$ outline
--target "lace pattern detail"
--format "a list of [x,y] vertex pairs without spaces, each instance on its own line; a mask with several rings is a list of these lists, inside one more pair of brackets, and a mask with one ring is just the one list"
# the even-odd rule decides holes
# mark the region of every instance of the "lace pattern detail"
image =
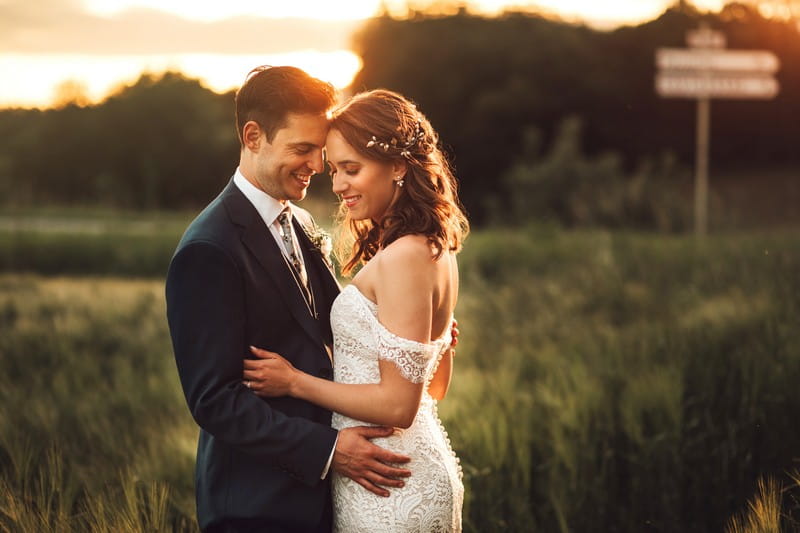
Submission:
[[[450,329],[439,340],[427,344],[404,339],[389,332],[377,319],[377,305],[369,300],[354,286],[350,285],[344,289],[334,303],[331,315],[331,323],[334,334],[334,380],[346,383],[376,383],[380,381],[379,358],[394,361],[405,378],[413,382],[426,384],[418,412],[411,426],[389,437],[372,441],[377,445],[411,457],[412,473],[404,488],[391,490],[389,498],[378,497],[351,480],[333,473],[334,530],[341,532],[460,532],[463,489],[461,468],[437,413],[436,402],[427,392],[427,387],[444,352],[450,344]],[[334,412],[332,424],[337,429],[359,425],[370,425]]]
[[398,368],[402,376],[413,383],[423,383],[429,369],[436,358],[435,350],[439,347],[435,344],[425,344],[402,338],[390,332],[378,323],[378,358],[393,362]]

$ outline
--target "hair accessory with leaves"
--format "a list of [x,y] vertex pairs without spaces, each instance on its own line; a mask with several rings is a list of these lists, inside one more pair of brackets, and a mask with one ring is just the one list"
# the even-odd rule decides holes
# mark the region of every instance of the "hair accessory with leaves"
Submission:
[[422,125],[422,119],[418,117],[415,132],[407,137],[403,143],[393,136],[389,141],[382,141],[377,139],[375,135],[371,135],[371,140],[367,142],[366,147],[371,148],[375,146],[382,148],[384,152],[388,152],[390,148],[394,150],[400,150],[400,155],[408,159],[412,158],[410,149],[414,147],[424,136],[424,131]]

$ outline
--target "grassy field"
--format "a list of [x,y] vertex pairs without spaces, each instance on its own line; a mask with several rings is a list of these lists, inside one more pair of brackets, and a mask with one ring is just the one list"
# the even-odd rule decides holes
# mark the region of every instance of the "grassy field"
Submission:
[[[462,295],[457,313],[462,331],[452,390],[439,409],[464,467],[467,492],[465,531],[618,532],[723,532],[732,517],[746,511],[762,477],[771,488],[755,503],[781,509],[781,530],[793,531],[800,519],[795,481],[800,435],[796,424],[800,403],[800,232],[717,235],[699,243],[690,237],[595,231],[570,232],[533,226],[527,229],[482,231],[472,234],[461,257]],[[15,240],[17,248],[0,248],[0,265],[26,264],[27,275],[5,266],[0,286],[0,531],[194,531],[192,476],[196,432],[179,388],[164,317],[162,270],[185,222],[176,219],[174,225],[160,224],[158,233],[133,232],[122,223],[113,237],[99,231],[96,242],[74,232],[0,231],[0,243]],[[56,278],[59,265],[75,265],[88,240],[96,248],[91,258]],[[115,253],[124,267],[107,268]],[[21,250],[36,250],[36,257],[20,257]],[[42,234],[52,241],[29,242]]]
[[[91,275],[160,278],[165,276],[170,259],[178,241],[189,222],[198,214],[194,211],[178,212],[150,212],[118,211],[100,208],[55,208],[0,209],[0,272],[17,273],[32,273],[50,276],[66,275],[81,276]],[[318,224],[330,229],[335,206],[329,197],[320,195],[304,199],[302,206],[315,217]]]
[[534,524],[537,531],[721,531],[727,518],[753,494],[758,475],[784,477],[795,465],[800,439],[795,423],[800,401],[794,392],[800,373],[800,336],[798,308],[800,293],[800,243],[796,234],[721,236],[698,245],[692,238],[598,232],[568,233],[531,228],[529,232],[493,232],[474,235],[463,254],[464,292],[459,314],[466,335],[452,402],[444,410],[466,463],[476,468],[470,479],[470,520],[496,531],[508,524]]
[[161,283],[153,281],[52,278],[45,279],[8,275],[0,278],[0,360],[4,371],[0,374],[0,455],[3,473],[0,479],[0,531],[142,531],[191,530],[193,517],[192,468],[197,434],[179,389],[166,327]]

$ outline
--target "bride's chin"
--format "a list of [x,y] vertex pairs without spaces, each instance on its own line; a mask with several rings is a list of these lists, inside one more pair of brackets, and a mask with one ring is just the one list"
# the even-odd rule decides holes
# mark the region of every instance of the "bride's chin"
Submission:
[[351,220],[357,221],[361,221],[370,219],[370,217],[365,215],[361,213],[350,211],[350,216]]

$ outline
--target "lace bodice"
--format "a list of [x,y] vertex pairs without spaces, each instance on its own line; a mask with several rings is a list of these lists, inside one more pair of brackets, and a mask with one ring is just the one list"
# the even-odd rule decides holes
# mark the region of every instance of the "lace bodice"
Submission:
[[368,299],[353,285],[349,285],[342,291],[342,295],[335,301],[331,316],[331,322],[334,335],[334,354],[342,354],[335,363],[335,371],[341,371],[341,379],[337,376],[336,381],[359,383],[376,383],[380,381],[380,372],[377,363],[378,358],[391,361],[395,364],[405,378],[414,383],[429,382],[436,370],[440,358],[451,341],[451,332],[449,328],[441,338],[430,343],[422,343],[402,338],[389,331],[377,319],[377,305]]
[[[463,502],[463,489],[461,471],[437,412],[436,403],[426,391],[441,358],[451,341],[450,329],[438,340],[428,343],[421,343],[402,338],[388,331],[377,319],[378,306],[365,297],[354,285],[348,285],[334,302],[331,314],[331,323],[334,336],[334,380],[343,383],[380,383],[379,359],[392,361],[408,381],[426,384],[417,414],[411,427],[385,439],[374,439],[375,444],[410,457],[412,474],[402,489],[391,489],[389,498],[377,497],[352,480],[333,474],[334,529],[343,532],[412,532],[440,532],[461,531],[461,510]],[[337,429],[359,425],[370,425],[334,412],[332,424]]]

